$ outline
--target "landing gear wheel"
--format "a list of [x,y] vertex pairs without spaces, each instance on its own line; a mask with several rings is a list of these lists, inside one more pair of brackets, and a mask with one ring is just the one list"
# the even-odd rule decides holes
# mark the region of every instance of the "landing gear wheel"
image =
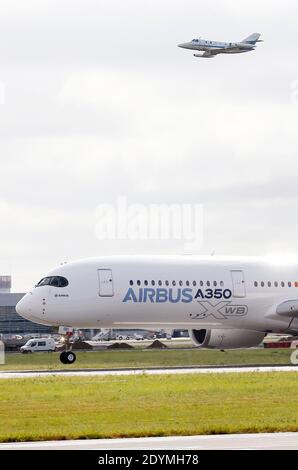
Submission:
[[71,351],[63,351],[60,355],[60,361],[64,364],[73,364],[76,360],[76,354]]

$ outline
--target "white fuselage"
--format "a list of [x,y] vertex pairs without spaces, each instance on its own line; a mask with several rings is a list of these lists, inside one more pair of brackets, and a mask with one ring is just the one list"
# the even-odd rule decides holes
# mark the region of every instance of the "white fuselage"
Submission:
[[179,47],[186,49],[215,53],[221,53],[230,54],[246,52],[254,50],[255,46],[256,45],[239,42],[237,43],[230,42],[226,42],[210,41],[202,39],[195,39],[189,42],[180,44],[179,43]]
[[90,259],[64,264],[50,272],[42,282],[23,297],[17,306],[17,311],[25,318],[35,322],[48,325],[84,328],[176,328],[189,329],[216,328],[250,330],[265,332],[298,332],[298,319],[295,313],[277,314],[277,307],[298,298],[298,267],[274,265],[258,259],[179,256],[179,257],[114,256]]

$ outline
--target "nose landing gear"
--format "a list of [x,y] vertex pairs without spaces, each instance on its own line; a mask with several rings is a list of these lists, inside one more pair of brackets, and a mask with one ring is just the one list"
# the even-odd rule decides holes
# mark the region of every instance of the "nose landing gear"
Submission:
[[63,351],[60,355],[60,361],[64,364],[73,364],[76,360],[76,354],[71,351]]
[[65,350],[61,352],[60,357],[60,361],[64,364],[72,364],[76,361],[76,357],[75,353],[71,350],[71,346],[70,339],[73,334],[73,332],[71,331],[67,331],[65,335]]

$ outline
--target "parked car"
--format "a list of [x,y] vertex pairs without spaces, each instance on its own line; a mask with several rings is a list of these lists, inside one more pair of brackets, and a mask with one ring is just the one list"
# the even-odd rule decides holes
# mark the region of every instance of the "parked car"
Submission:
[[134,339],[138,341],[140,341],[144,339],[144,337],[143,336],[138,334],[134,334]]
[[55,351],[56,345],[55,347],[55,342],[53,338],[39,338],[37,339],[30,339],[25,345],[20,348],[20,350],[23,354],[37,352],[51,352]]
[[131,338],[130,336],[126,335],[118,335],[117,334],[116,339],[121,341],[122,340],[130,340]]

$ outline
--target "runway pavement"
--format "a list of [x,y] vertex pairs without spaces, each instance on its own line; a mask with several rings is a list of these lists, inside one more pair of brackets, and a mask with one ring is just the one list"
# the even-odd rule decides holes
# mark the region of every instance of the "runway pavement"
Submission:
[[298,367],[294,366],[246,366],[242,367],[188,367],[166,368],[150,368],[144,369],[140,368],[128,369],[108,369],[102,370],[98,369],[84,370],[53,370],[25,371],[0,371],[0,379],[30,378],[54,376],[58,377],[83,376],[99,376],[140,375],[144,374],[149,375],[185,374],[203,374],[242,373],[257,372],[255,373],[276,372],[298,372]]
[[129,450],[133,449],[146,450],[220,450],[229,449],[260,450],[298,450],[298,433],[277,433],[275,434],[220,435],[204,436],[170,437],[152,438],[116,439],[69,441],[60,441],[17,443],[0,444],[0,450],[86,450]]

